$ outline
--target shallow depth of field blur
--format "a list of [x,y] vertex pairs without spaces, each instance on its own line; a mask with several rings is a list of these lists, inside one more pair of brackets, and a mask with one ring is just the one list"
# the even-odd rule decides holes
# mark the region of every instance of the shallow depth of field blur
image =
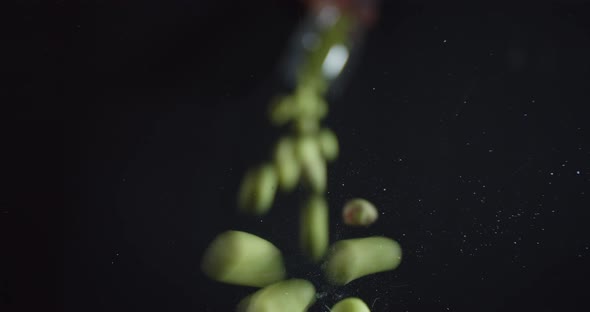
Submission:
[[[381,234],[399,241],[405,256],[396,271],[364,277],[336,290],[327,290],[321,300],[329,306],[347,296],[361,296],[374,311],[585,311],[590,250],[589,226],[590,146],[588,115],[590,72],[590,7],[584,1],[543,1],[533,4],[404,1],[382,1],[380,20],[370,32],[343,85],[329,105],[329,116],[322,122],[340,138],[340,156],[328,169],[327,197],[330,209],[330,241]],[[238,186],[248,167],[269,156],[271,144],[280,136],[266,120],[266,108],[277,87],[276,70],[289,38],[306,11],[300,1],[262,1],[251,2],[179,1],[99,4],[94,10],[97,18],[75,22],[77,39],[93,48],[86,59],[95,70],[92,87],[81,83],[82,69],[66,68],[71,94],[80,104],[67,110],[68,141],[66,190],[75,197],[73,213],[66,218],[64,311],[232,311],[239,300],[255,289],[217,283],[205,277],[198,267],[203,251],[216,234],[230,229],[247,231],[272,241],[284,254],[290,276],[318,281],[321,273],[317,267],[305,265],[297,242],[299,195],[278,196],[271,212],[263,218],[238,216],[235,209]],[[340,210],[350,198],[368,198],[381,214],[371,228],[344,227]],[[310,311],[326,311],[321,304]]]

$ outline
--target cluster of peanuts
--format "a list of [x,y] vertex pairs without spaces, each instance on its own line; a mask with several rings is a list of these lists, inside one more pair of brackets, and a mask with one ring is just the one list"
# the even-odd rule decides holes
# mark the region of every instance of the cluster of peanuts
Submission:
[[275,99],[269,108],[269,119],[273,125],[280,126],[291,125],[293,130],[291,134],[283,136],[274,147],[272,160],[248,171],[243,180],[238,197],[238,206],[241,211],[257,215],[263,215],[271,208],[277,191],[290,192],[301,182],[314,194],[322,194],[326,191],[327,179],[327,163],[336,159],[339,151],[339,145],[335,134],[329,129],[320,127],[320,120],[326,116],[328,109],[327,104],[321,95],[311,87],[307,85],[301,85],[295,90],[294,94],[281,96]]
[[[395,240],[380,236],[341,240],[329,246],[329,216],[328,205],[325,195],[327,187],[327,165],[336,159],[339,153],[339,141],[330,129],[321,127],[321,122],[328,113],[328,105],[325,99],[326,81],[320,76],[318,68],[330,47],[347,34],[346,19],[325,34],[324,46],[309,55],[307,70],[303,69],[296,88],[291,94],[279,96],[272,100],[267,114],[271,124],[289,131],[277,141],[273,148],[270,160],[248,170],[242,180],[238,194],[238,208],[241,213],[262,216],[269,212],[279,191],[286,193],[293,192],[298,185],[304,185],[306,198],[300,210],[299,225],[299,239],[301,250],[311,262],[320,263],[328,284],[340,286],[367,275],[395,269],[401,263],[401,248]],[[213,280],[230,284],[261,288],[242,300],[237,307],[237,312],[306,312],[320,296],[311,282],[301,278],[288,278],[282,253],[272,242],[244,231],[229,230],[218,235],[205,251],[201,265],[202,271]],[[369,202],[363,199],[354,199],[347,202],[343,210],[343,220],[346,225],[357,226],[368,226],[376,220],[378,215],[376,208]],[[350,297],[339,301],[329,310],[333,312],[370,312],[369,307],[360,298]]]

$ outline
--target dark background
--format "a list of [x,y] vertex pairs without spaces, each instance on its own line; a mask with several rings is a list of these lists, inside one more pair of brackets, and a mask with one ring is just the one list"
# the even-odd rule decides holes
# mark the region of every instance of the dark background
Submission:
[[[2,204],[2,224],[16,226],[16,232],[1,233],[6,238],[0,304],[9,311],[51,310],[66,311],[232,311],[236,303],[253,289],[219,284],[204,277],[198,267],[204,248],[217,234],[228,229],[248,230],[272,241],[284,251],[292,276],[312,279],[321,288],[316,269],[299,261],[296,232],[298,195],[281,195],[271,213],[262,219],[242,217],[235,214],[236,191],[245,169],[266,158],[271,144],[278,134],[264,121],[265,106],[278,89],[276,68],[289,37],[306,12],[298,1],[176,1],[63,2],[21,2],[15,15],[22,26],[11,38],[18,44],[6,48],[15,58],[6,68],[12,79],[7,88],[18,96],[15,127],[2,126],[13,162],[7,162],[8,193],[18,196],[14,205]],[[330,102],[330,115],[323,123],[340,137],[341,156],[329,169],[328,197],[333,211],[332,240],[382,234],[398,240],[404,249],[404,260],[398,270],[366,277],[329,292],[311,311],[320,311],[346,296],[359,296],[377,311],[586,311],[590,257],[589,222],[590,148],[587,106],[590,102],[590,6],[585,1],[499,2],[431,2],[383,1],[379,23],[369,33],[356,67],[348,71],[348,82]],[[372,200],[383,214],[369,230],[348,230],[339,223],[338,210],[347,199],[358,196]]]

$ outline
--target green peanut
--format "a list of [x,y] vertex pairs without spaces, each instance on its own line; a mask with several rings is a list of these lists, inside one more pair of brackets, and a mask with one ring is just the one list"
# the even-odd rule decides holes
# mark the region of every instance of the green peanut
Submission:
[[326,101],[323,98],[317,91],[316,88],[309,85],[304,84],[299,86],[295,92],[295,101],[297,108],[297,116],[301,118],[308,119],[306,118],[319,120],[327,115],[328,109]]
[[289,137],[282,137],[276,146],[274,156],[275,166],[277,170],[278,182],[279,186],[283,191],[288,192],[293,190],[299,181],[301,171],[301,167],[295,154],[295,143],[293,139]]
[[336,159],[339,153],[339,147],[338,140],[335,134],[331,130],[327,129],[322,129],[318,135],[318,141],[322,155],[328,161],[332,161]]
[[206,275],[215,280],[221,282],[238,285],[260,287],[266,286],[281,280],[285,278],[286,273],[281,252],[280,250],[271,243],[255,235],[239,231],[226,231],[215,238],[205,251],[201,265],[202,270]]
[[269,110],[268,116],[272,124],[276,126],[281,126],[285,124],[290,120],[294,118],[296,114],[296,109],[293,96],[281,96],[272,100]]
[[301,279],[289,279],[291,280],[282,281],[268,286],[243,299],[238,305],[237,310],[239,312],[302,312],[306,311],[314,301],[315,297],[315,287],[308,281]]
[[340,301],[334,305],[330,311],[333,312],[370,312],[370,310],[366,304],[360,299],[355,297],[351,297]]
[[307,135],[312,134],[318,132],[319,128],[320,128],[320,124],[319,120],[312,118],[298,118],[293,121],[293,125],[294,131],[298,134],[303,135]]
[[238,206],[241,211],[257,215],[262,215],[268,212],[272,205],[278,184],[278,179],[276,169],[270,164],[266,164],[257,168],[249,170],[246,174],[241,185],[238,197]]
[[371,274],[395,269],[400,264],[402,257],[402,253],[401,248],[397,242],[385,237],[371,237],[364,238],[344,240],[336,242],[330,249],[324,268],[328,281],[335,285],[344,285],[357,278]]
[[326,201],[322,196],[315,195],[307,201],[301,209],[300,226],[300,241],[301,247],[304,252],[312,261],[317,262],[325,255],[329,242],[329,219],[328,206]]
[[312,190],[317,193],[322,193],[325,191],[327,183],[327,171],[326,164],[322,156],[316,139],[311,136],[303,136],[298,139],[296,145],[296,150],[297,156],[302,166],[305,180]]

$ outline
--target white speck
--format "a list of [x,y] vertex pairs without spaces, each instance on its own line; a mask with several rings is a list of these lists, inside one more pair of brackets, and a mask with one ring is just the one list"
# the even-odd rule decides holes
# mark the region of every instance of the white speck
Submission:
[[553,176],[555,174],[552,172],[550,172],[550,175]]
[[448,41],[445,39],[444,38],[443,43],[446,43]]
[[111,261],[111,264],[114,264],[114,261]]
[[529,115],[526,113],[524,113],[523,116],[526,117]]
[[531,103],[535,103],[535,100],[533,99],[532,98]]
[[488,152],[491,153],[493,152],[493,149],[489,149]]
[[386,191],[388,189],[384,188],[383,187],[383,191]]
[[579,175],[580,173],[579,169],[577,172],[576,170],[576,174]]
[[372,88],[373,92],[376,88],[374,87]]
[[515,242],[514,240],[513,244],[517,244],[516,240]]

